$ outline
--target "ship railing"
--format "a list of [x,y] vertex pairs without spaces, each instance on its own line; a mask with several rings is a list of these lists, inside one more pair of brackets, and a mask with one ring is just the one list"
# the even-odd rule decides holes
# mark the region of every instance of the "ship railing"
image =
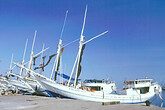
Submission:
[[135,88],[135,85],[133,84],[127,84],[129,85],[124,85],[123,89],[124,87],[124,89],[131,88]]

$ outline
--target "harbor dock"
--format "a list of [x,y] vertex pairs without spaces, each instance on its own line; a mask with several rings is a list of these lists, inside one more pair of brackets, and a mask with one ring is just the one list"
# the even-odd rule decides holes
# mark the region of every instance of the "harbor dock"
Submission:
[[102,105],[102,103],[96,102],[86,101],[69,99],[61,98],[56,98],[37,96],[27,95],[16,94],[11,96],[12,95],[4,96],[6,95],[0,96],[0,106],[1,110],[38,110],[165,110],[165,108],[158,107],[153,105],[149,106],[147,106],[144,104],[120,104],[106,105]]

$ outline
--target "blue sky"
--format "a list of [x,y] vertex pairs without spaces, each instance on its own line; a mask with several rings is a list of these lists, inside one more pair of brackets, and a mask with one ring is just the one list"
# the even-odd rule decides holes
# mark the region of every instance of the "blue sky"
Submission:
[[[46,47],[50,47],[50,49],[43,54],[46,55],[50,55],[56,52],[59,38],[65,15],[67,9],[69,12],[62,40],[63,40],[64,45],[80,37],[85,9],[86,4],[88,5],[88,9],[86,23],[84,33],[85,39],[87,40],[96,35],[108,30],[110,32],[94,40],[87,45],[84,52],[82,64],[82,73],[79,78],[86,79],[92,78],[101,79],[106,79],[108,78],[116,82],[116,84],[121,88],[124,80],[133,80],[137,78],[145,78],[145,76],[152,78],[160,83],[165,82],[165,43],[165,0],[91,0],[21,0],[0,0],[0,52],[1,50],[0,59],[0,73],[5,74],[9,67],[11,55],[14,52],[14,61],[21,61],[27,37],[29,41],[25,60],[28,61],[34,33],[35,30],[38,30],[34,49],[34,53],[38,52],[42,49],[42,45],[44,42]],[[78,42],[77,42],[66,47],[62,58],[63,60],[63,69],[69,76],[78,50]],[[49,76],[51,71],[52,64],[45,68],[44,76]]]

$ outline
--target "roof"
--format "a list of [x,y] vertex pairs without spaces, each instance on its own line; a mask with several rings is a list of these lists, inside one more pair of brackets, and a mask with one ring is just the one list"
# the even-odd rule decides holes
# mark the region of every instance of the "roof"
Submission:
[[152,79],[138,79],[134,80],[130,80],[131,82],[138,81],[152,81]]

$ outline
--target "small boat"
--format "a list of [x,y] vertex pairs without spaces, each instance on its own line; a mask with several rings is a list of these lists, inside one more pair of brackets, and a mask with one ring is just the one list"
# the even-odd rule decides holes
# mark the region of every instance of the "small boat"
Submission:
[[165,91],[165,86],[162,86],[162,90]]

